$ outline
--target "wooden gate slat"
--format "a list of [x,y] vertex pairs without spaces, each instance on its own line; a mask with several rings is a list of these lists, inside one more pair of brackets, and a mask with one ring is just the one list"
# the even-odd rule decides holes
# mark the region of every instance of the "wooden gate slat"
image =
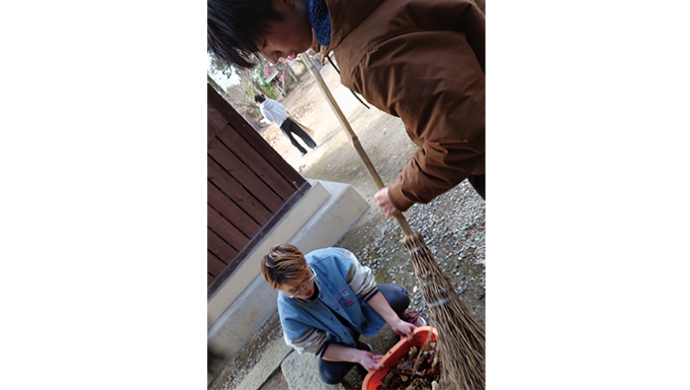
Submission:
[[207,195],[208,203],[238,228],[247,236],[251,237],[259,231],[260,225],[256,222],[246,213],[241,209],[229,198],[224,194],[211,182],[207,180]]
[[208,86],[208,100],[212,106],[216,108],[220,114],[224,116],[232,125],[236,130],[240,134],[252,145],[256,148],[259,153],[265,156],[266,160],[278,170],[278,171],[298,188],[303,184],[306,180],[301,176],[245,121],[209,84]]
[[260,154],[264,155],[266,160],[273,166],[289,181],[298,189],[306,180],[275,151],[257,132],[253,131],[251,132],[241,132],[240,134],[244,137],[246,141],[252,144]]
[[251,170],[241,161],[226,147],[215,138],[208,146],[208,154],[240,183],[274,214],[283,205],[283,200],[269,187]]
[[220,237],[216,233],[209,229],[207,229],[207,239],[208,243],[207,246],[208,250],[212,252],[219,258],[226,263],[230,263],[237,255],[239,251],[235,249],[228,244]]
[[220,167],[216,162],[209,158],[207,175],[209,180],[211,181],[226,194],[241,208],[255,220],[262,225],[268,221],[272,215],[271,211],[262,204]]
[[234,271],[245,255],[250,252],[296,202],[309,186],[305,179],[288,164],[230,104],[208,84],[207,89],[207,137],[208,142],[207,201],[207,267],[208,293],[210,297]]
[[213,276],[217,276],[224,269],[226,265],[213,254],[209,251],[207,254],[207,267],[208,273],[212,274]]
[[223,99],[213,88],[210,84],[207,84],[207,108],[208,106],[207,120],[208,124],[207,129],[207,142],[210,142],[225,125],[230,120],[226,112],[235,110]]
[[228,145],[240,160],[251,166],[253,171],[261,178],[285,201],[299,188],[288,180],[277,170],[267,162],[264,156],[259,153],[230,125],[227,123],[222,132],[218,133],[218,138],[226,145]]
[[214,107],[209,102],[207,110],[207,142],[209,142],[221,132],[224,127],[228,124],[228,120]]
[[232,247],[239,251],[249,242],[249,238],[240,231],[209,206],[207,208],[208,227],[224,238]]

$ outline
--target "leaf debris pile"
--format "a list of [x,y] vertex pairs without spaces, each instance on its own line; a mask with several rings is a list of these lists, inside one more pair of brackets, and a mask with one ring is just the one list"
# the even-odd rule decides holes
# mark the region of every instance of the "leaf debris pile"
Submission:
[[438,383],[440,378],[441,366],[436,350],[436,342],[429,341],[426,346],[419,348],[413,345],[409,351],[395,366],[391,367],[387,374],[382,380],[382,384],[377,387],[376,390],[394,389],[417,390],[432,390],[435,386],[431,385],[434,382]]

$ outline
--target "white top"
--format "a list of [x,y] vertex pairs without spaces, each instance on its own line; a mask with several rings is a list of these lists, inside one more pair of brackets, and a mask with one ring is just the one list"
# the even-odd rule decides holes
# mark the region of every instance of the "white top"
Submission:
[[279,128],[287,117],[288,117],[284,108],[284,105],[274,100],[270,99],[265,99],[260,105],[260,111],[264,117],[268,122],[275,123]]

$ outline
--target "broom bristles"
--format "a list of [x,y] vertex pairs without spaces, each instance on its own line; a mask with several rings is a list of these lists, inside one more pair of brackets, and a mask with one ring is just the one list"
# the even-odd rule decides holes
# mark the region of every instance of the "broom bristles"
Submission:
[[424,298],[431,312],[431,323],[437,330],[439,336],[437,345],[439,356],[442,360],[441,381],[444,389],[480,390],[485,388],[485,337],[484,330],[477,322],[455,292],[449,278],[443,272],[424,242],[421,234],[415,232],[410,236],[405,236],[402,243],[410,254],[416,275]]

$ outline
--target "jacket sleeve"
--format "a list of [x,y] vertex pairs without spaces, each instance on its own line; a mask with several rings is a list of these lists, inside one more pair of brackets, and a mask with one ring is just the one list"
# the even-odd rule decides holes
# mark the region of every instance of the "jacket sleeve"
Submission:
[[300,315],[296,312],[291,310],[283,303],[279,297],[277,304],[281,326],[285,343],[296,350],[299,354],[308,353],[318,355],[323,353],[328,343],[325,331],[311,326],[302,321]]
[[365,302],[369,300],[372,296],[378,292],[378,288],[376,286],[375,279],[370,268],[362,265],[352,252],[345,250],[344,253],[351,261],[351,265],[347,274],[346,279],[347,284],[358,297],[361,300]]
[[[389,199],[398,210],[405,211],[415,203],[426,203],[455,186],[471,174],[483,174],[485,167],[485,80],[483,68],[483,37],[484,15],[472,2],[459,17],[457,31],[413,31],[387,39],[371,49],[361,60],[352,75],[353,87],[371,103],[384,111],[401,118],[410,137],[420,148],[402,171],[397,182],[388,188]],[[475,51],[471,42],[482,41],[481,54]]]
[[263,117],[262,119],[269,123],[273,123],[267,114],[264,108],[260,106],[259,108],[260,112],[261,113]]
[[[284,339],[287,345],[295,349],[300,354],[307,353],[316,355],[320,357],[324,353],[328,343],[325,332],[319,329],[311,327],[313,328],[308,328],[300,335],[294,338],[294,333],[290,332],[284,332]],[[281,325],[285,330],[285,324]],[[294,326],[298,324],[290,324]],[[292,322],[289,320],[285,322]]]

